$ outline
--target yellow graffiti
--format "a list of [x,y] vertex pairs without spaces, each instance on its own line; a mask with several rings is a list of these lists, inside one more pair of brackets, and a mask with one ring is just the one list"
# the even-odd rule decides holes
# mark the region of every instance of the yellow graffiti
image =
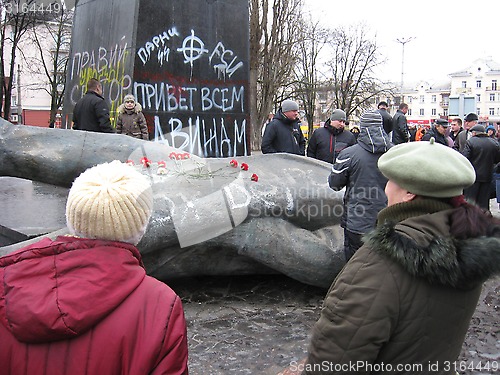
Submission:
[[[107,97],[111,103],[110,108],[110,119],[113,126],[116,127],[116,122],[118,114],[118,107],[123,101],[123,97],[127,94],[123,91],[129,87],[131,82],[128,82],[128,86],[126,88],[127,78],[129,81],[129,76],[125,74],[125,62],[129,54],[127,50],[124,54],[123,60],[118,61],[115,66],[111,67],[105,66],[98,70],[92,67],[83,68],[80,72],[79,79],[79,84],[81,88],[85,87],[90,79],[94,78],[100,81],[103,87],[103,93],[108,93]],[[118,94],[113,98],[110,97],[111,85],[114,85],[113,89],[118,89]]]

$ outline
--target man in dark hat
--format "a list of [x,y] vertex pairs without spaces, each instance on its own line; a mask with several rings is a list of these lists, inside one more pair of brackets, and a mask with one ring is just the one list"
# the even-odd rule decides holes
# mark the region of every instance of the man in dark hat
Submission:
[[448,121],[444,119],[439,118],[434,121],[432,128],[422,137],[421,141],[429,141],[433,136],[436,142],[441,144],[445,146],[449,146],[447,139],[446,132],[449,125]]
[[476,125],[469,129],[472,136],[465,144],[462,153],[469,160],[473,166],[476,174],[476,179],[473,185],[464,190],[464,194],[467,199],[475,203],[485,210],[489,210],[489,203],[492,177],[495,164],[500,161],[500,148],[499,143],[494,139],[487,136],[484,125]]
[[478,118],[477,114],[473,113],[469,113],[464,119],[464,131],[460,132],[455,140],[455,142],[453,148],[461,152],[462,152],[465,146],[466,141],[472,137],[472,135],[469,130],[470,129],[474,126],[477,125],[478,119]]

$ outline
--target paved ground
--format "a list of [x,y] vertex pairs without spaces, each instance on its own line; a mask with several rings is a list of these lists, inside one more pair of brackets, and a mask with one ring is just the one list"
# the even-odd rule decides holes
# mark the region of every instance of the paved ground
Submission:
[[[170,284],[183,299],[188,328],[188,336],[190,351],[189,367],[191,375],[260,374],[276,374],[282,369],[289,366],[292,361],[297,361],[306,356],[311,327],[319,317],[322,300],[327,291],[302,284],[283,276],[252,276],[254,277],[204,278],[177,281]],[[468,333],[458,364],[462,366],[488,362],[493,365],[500,365],[500,279],[495,279],[486,284]],[[494,372],[471,371],[465,368],[459,374],[486,374]]]
[[[321,306],[326,290],[305,285],[283,276],[264,276],[216,278],[215,277],[184,280],[180,280],[168,284],[182,297],[187,321],[190,352],[190,374],[195,375],[257,374],[266,375],[276,374],[293,361],[298,361],[306,355],[311,328],[319,317]],[[500,277],[486,283],[468,332],[461,355],[457,364],[460,374],[500,374],[500,369],[496,371],[476,371],[468,369],[471,365],[484,364],[500,366]],[[494,215],[500,217],[498,206],[492,199],[491,208]]]
[[317,320],[325,290],[305,285],[283,276],[216,277],[184,280],[169,284],[183,299],[188,328],[188,333],[190,352],[190,374],[196,375],[221,374],[275,374],[295,360],[299,360],[307,354],[307,341],[312,324]]

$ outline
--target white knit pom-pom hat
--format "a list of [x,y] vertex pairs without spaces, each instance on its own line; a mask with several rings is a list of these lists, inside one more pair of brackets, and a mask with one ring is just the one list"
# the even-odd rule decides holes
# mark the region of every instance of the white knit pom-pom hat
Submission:
[[69,193],[66,208],[66,215],[67,225],[71,233],[80,237],[126,242],[136,245],[143,236],[152,213],[153,205],[153,195],[149,179],[129,165],[116,161],[109,163],[104,163],[88,169],[75,179]]

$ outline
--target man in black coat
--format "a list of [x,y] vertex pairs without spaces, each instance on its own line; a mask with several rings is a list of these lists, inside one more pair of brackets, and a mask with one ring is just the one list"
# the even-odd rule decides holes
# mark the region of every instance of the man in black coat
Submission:
[[496,140],[489,137],[486,133],[483,125],[475,125],[468,131],[473,135],[470,139],[466,141],[462,154],[470,161],[473,166],[476,173],[476,179],[474,184],[464,190],[464,194],[467,199],[475,203],[485,210],[489,210],[489,206],[491,183],[493,174],[493,170],[496,163],[500,162],[500,145]]
[[392,117],[387,110],[388,106],[388,103],[384,101],[380,101],[378,105],[378,112],[381,114],[383,122],[383,127],[386,133],[390,134],[392,130]]
[[307,156],[317,159],[325,161],[329,163],[334,163],[337,157],[342,150],[356,143],[356,136],[350,131],[345,130],[346,114],[345,112],[339,109],[335,109],[332,113],[329,119],[325,122],[324,126],[315,130],[310,139],[307,149]]
[[305,155],[305,148],[306,142],[300,127],[299,110],[299,106],[295,101],[289,100],[284,100],[280,108],[274,117],[272,121],[267,124],[262,140],[261,149],[263,154],[274,153],[288,153],[300,155]]
[[73,116],[73,129],[78,130],[90,131],[97,132],[114,133],[115,131],[110,122],[109,108],[103,96],[102,95],[103,91],[101,83],[96,78],[91,78],[87,84],[87,91],[84,97],[79,100],[74,107]]
[[406,115],[408,111],[408,105],[405,103],[400,103],[399,108],[393,117],[392,125],[393,123],[392,132],[392,143],[395,145],[408,142],[410,140],[410,136],[408,128],[407,123]]

